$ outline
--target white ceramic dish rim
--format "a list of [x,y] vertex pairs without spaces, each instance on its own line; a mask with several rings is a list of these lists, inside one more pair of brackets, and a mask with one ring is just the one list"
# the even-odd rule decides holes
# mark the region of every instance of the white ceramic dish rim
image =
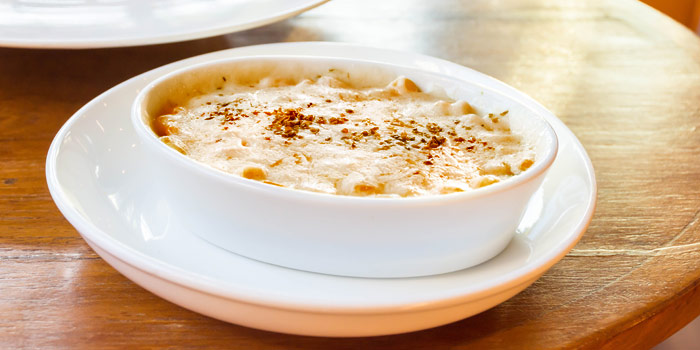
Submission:
[[236,22],[192,31],[188,33],[169,34],[123,39],[109,39],[103,40],[95,39],[91,40],[79,39],[48,40],[38,39],[30,39],[24,38],[20,39],[4,38],[0,36],[0,47],[28,48],[47,49],[83,49],[100,48],[123,47],[169,43],[213,37],[219,35],[241,31],[258,27],[277,22],[292,17],[321,5],[330,0],[309,0],[305,4],[295,7],[289,8],[275,12],[265,17],[242,23]]
[[307,200],[321,201],[327,203],[352,203],[360,205],[389,205],[396,207],[443,202],[447,204],[456,201],[473,200],[496,193],[507,191],[524,183],[531,181],[548,170],[556,157],[558,148],[557,135],[547,120],[531,108],[493,89],[459,79],[432,72],[421,71],[441,78],[477,86],[484,91],[516,102],[531,113],[526,120],[536,120],[543,126],[543,132],[549,138],[548,142],[549,146],[539,157],[531,167],[522,173],[511,177],[503,181],[473,190],[456,193],[399,198],[345,196],[307,191],[275,186],[244,178],[216,169],[196,161],[176,151],[159,140],[148,125],[144,124],[143,106],[152,91],[164,82],[190,72],[213,66],[251,60],[284,60],[289,59],[331,61],[357,63],[395,67],[390,64],[369,60],[345,59],[317,56],[256,55],[217,59],[186,66],[166,74],[154,80],[141,90],[135,100],[131,110],[131,121],[139,138],[160,151],[163,155],[205,178],[215,178],[232,186],[242,186],[272,193],[276,196],[290,197],[298,201]]
[[[240,302],[281,309],[338,314],[368,314],[391,313],[443,308],[469,301],[477,300],[520,285],[543,273],[563,257],[578,241],[589,224],[595,209],[597,189],[593,168],[589,158],[585,157],[586,176],[592,187],[587,203],[585,214],[578,220],[572,233],[550,250],[525,266],[517,269],[477,286],[464,286],[464,289],[452,290],[446,295],[437,298],[417,300],[409,305],[403,304],[395,305],[391,304],[362,307],[319,303],[295,300],[280,300],[271,294],[241,286],[235,290],[220,287],[216,280],[173,266],[138,251],[112,237],[87,220],[83,220],[80,212],[71,206],[58,181],[55,167],[60,144],[72,126],[84,112],[100,102],[103,97],[131,82],[142,79],[154,80],[150,76],[179,66],[190,60],[194,61],[208,55],[213,55],[217,53],[209,53],[169,64],[132,78],[119,84],[96,97],[76,112],[61,128],[54,139],[48,152],[46,166],[47,183],[51,194],[58,208],[73,226],[90,242],[96,244],[122,262],[157,278],[166,280],[192,290]],[[502,82],[462,66],[444,60],[412,53],[412,56],[426,62],[439,63],[441,67],[453,71],[467,71],[471,74],[482,75],[513,98],[542,112],[549,123],[568,130],[564,124],[541,105],[524,94]],[[395,52],[390,50],[357,46],[339,43],[311,42],[258,45],[221,51],[229,52],[260,47],[283,50],[294,47],[337,48],[341,47],[368,50],[376,52]],[[572,133],[573,141],[581,151],[582,146]]]

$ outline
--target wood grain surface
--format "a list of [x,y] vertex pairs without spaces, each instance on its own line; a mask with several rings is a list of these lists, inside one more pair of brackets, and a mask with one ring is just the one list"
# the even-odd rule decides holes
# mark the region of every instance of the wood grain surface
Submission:
[[[700,40],[680,25],[639,2],[624,0],[596,1],[526,0],[480,1],[365,1],[335,0],[290,20],[243,32],[201,40],[144,47],[90,50],[33,50],[0,48],[0,348],[180,348],[327,349],[394,348],[435,349],[649,348],[672,334],[700,313]],[[352,339],[332,339],[282,335],[228,324],[191,312],[161,299],[128,280],[99,258],[60,214],[48,194],[43,167],[49,145],[57,130],[76,110],[103,91],[135,75],[176,60],[221,49],[276,41],[344,41],[348,42],[418,52],[450,60],[489,74],[527,93],[558,115],[580,139],[593,161],[599,185],[598,209],[588,230],[576,248],[532,286],[501,305],[469,319],[438,328],[402,335]]]

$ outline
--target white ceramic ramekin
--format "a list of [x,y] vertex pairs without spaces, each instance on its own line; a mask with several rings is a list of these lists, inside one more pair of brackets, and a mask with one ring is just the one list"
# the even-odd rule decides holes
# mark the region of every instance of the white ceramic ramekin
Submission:
[[[356,277],[407,277],[437,274],[460,270],[488,260],[503,250],[512,238],[529,200],[540,185],[557,152],[557,136],[546,121],[529,108],[495,91],[469,82],[410,68],[357,60],[295,56],[260,56],[217,60],[186,67],[155,80],[140,92],[133,105],[132,121],[143,148],[147,152],[154,175],[173,211],[183,219],[187,229],[214,244],[246,257],[282,266],[313,272]],[[535,146],[536,161],[528,170],[507,180],[468,192],[409,198],[379,198],[332,195],[283,188],[228,174],[188,158],[161,142],[150,128],[151,119],[184,99],[204,92],[221,83],[221,76],[251,74],[250,69],[261,65],[295,66],[296,75],[322,73],[334,68],[365,76],[369,80],[403,75],[413,80],[424,91],[442,91],[452,98],[466,100],[481,113],[509,111],[512,130]]]

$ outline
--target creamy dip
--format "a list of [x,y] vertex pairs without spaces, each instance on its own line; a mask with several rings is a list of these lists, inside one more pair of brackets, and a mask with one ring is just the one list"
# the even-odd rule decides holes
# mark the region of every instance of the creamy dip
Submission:
[[292,81],[267,77],[254,84],[237,84],[222,78],[223,84],[218,90],[192,98],[168,114],[158,116],[153,122],[153,129],[163,142],[193,159],[225,172],[283,187],[332,194],[359,196],[402,197],[439,194],[467,191],[502,181],[527,169],[534,163],[535,151],[510,130],[507,109],[479,115],[466,101],[455,101],[423,92],[409,79],[401,76],[386,86],[369,88],[353,86],[339,74],[329,74],[300,81]]

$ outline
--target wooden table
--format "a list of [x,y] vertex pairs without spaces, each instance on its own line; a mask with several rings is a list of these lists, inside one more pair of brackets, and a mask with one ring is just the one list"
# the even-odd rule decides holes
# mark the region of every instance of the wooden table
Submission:
[[[432,348],[648,348],[666,338],[700,313],[700,68],[700,40],[676,22],[637,2],[622,0],[598,1],[365,1],[335,0],[296,18],[249,31],[197,41],[144,47],[76,51],[0,49],[0,348],[122,348],[140,346],[357,349],[375,347]],[[44,161],[48,146],[57,130],[78,108],[103,91],[128,78],[161,65],[190,56],[226,48],[270,42],[315,40],[342,41],[424,53],[469,66],[502,80],[531,95],[558,115],[582,141],[595,166],[599,187],[598,209],[588,231],[573,251],[532,286],[496,308],[457,323],[412,334],[360,339],[330,339],[281,335],[228,324],[196,314],[158,298],[122,276],[97,256],[59,213],[49,196],[44,175]]]

